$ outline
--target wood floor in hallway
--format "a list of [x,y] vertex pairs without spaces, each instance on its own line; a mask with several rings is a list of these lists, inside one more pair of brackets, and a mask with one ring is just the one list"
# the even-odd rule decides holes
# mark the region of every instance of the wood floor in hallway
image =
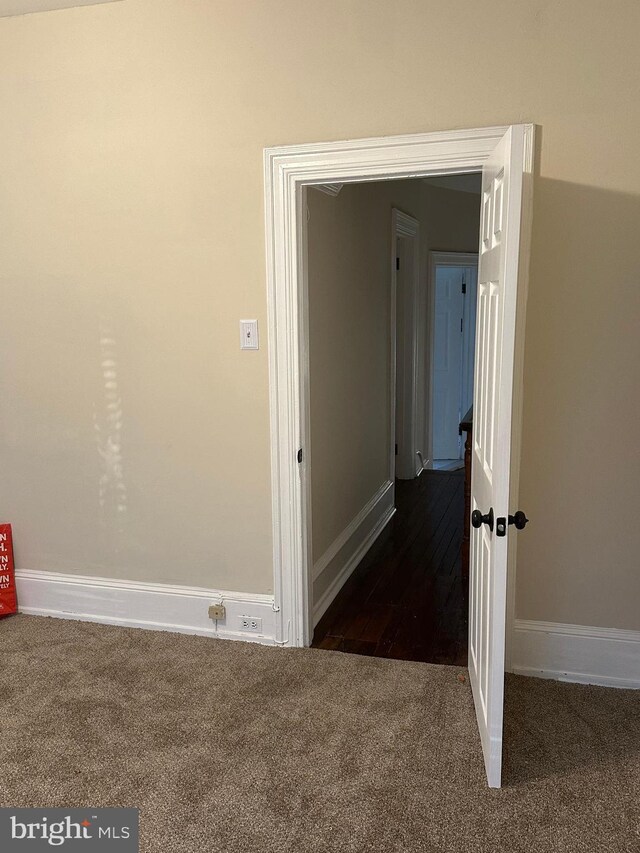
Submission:
[[461,576],[461,547],[464,511],[464,471],[426,471],[417,480],[396,482],[396,515],[358,566],[315,629],[313,647],[374,656],[446,664],[467,665],[467,610]]

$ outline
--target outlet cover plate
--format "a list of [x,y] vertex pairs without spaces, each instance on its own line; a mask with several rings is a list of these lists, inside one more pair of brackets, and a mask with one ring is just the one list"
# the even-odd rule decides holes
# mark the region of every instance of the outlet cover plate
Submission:
[[258,633],[262,633],[262,617],[238,616],[240,630]]
[[217,620],[221,620],[225,619],[226,613],[224,604],[215,604],[209,606],[208,613],[210,619]]

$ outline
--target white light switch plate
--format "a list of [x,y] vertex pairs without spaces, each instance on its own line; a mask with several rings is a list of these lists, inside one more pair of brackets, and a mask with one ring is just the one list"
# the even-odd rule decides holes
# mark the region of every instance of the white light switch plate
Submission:
[[258,324],[258,320],[240,320],[240,331],[241,349],[246,349],[255,350],[259,349]]

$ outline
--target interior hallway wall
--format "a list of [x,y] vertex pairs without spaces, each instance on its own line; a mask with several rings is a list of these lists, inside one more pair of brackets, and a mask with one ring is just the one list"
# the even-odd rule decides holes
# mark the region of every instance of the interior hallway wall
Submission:
[[420,181],[403,181],[345,185],[335,198],[315,189],[308,190],[308,268],[310,345],[311,467],[313,522],[313,562],[316,563],[389,477],[391,389],[390,339],[391,305],[391,213],[394,206],[413,216],[420,213]]
[[428,184],[428,181],[420,181],[421,202],[420,216],[429,239],[428,249],[432,251],[477,253],[479,245],[480,194],[466,191],[460,191]]
[[[265,146],[532,121],[539,125],[529,312],[527,321],[521,505],[532,521],[519,540],[517,613],[523,618],[640,629],[640,528],[635,519],[640,456],[634,449],[633,426],[640,419],[640,355],[637,238],[640,221],[640,100],[639,4],[634,0],[605,4],[595,0],[527,0],[445,3],[428,0],[295,2],[291,0],[127,0],[0,20],[0,173],[2,326],[0,360],[3,519],[14,523],[20,567],[262,592],[273,589],[262,150]],[[262,349],[240,353],[238,321],[242,316],[259,318]]]

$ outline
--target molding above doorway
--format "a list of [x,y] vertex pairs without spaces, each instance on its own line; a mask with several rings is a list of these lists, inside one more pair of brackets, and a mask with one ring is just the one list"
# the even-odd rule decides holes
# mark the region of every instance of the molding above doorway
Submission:
[[[279,621],[276,641],[283,645],[298,646],[308,645],[311,638],[311,557],[308,512],[308,426],[305,422],[308,390],[308,357],[305,333],[308,309],[305,283],[304,232],[306,217],[304,190],[308,185],[349,183],[456,174],[481,170],[485,161],[509,127],[507,126],[275,147],[264,151],[269,350],[274,592]],[[525,126],[525,134],[532,139],[533,125]],[[297,462],[299,448],[303,448],[302,462]]]

